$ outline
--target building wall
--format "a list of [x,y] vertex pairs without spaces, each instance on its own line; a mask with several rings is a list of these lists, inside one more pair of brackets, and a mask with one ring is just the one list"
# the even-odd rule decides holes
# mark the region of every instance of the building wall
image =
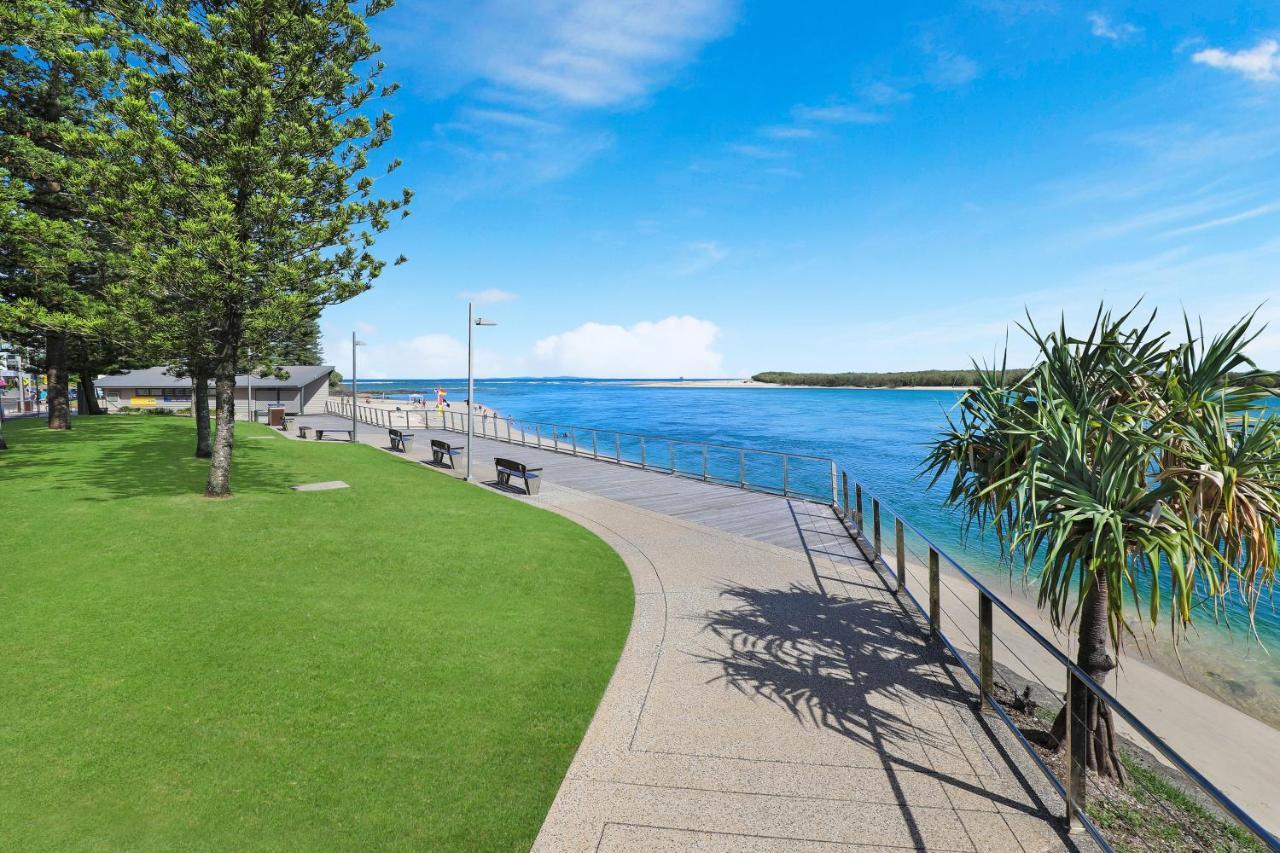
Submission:
[[[288,414],[298,414],[299,389],[282,387],[252,387],[252,406],[249,397],[250,388],[236,387],[234,394],[236,420],[250,420],[254,409],[264,409],[277,404],[284,405]],[[193,407],[190,399],[181,400],[143,393],[154,389],[107,389],[104,404],[108,411],[117,411],[126,407],[153,409],[189,410]],[[215,398],[211,393],[209,400],[210,414],[214,412],[216,403]],[[322,380],[327,396],[327,378]],[[319,410],[323,412],[323,401]]]
[[318,378],[302,388],[303,400],[303,414],[323,414],[329,397],[329,391],[328,374]]

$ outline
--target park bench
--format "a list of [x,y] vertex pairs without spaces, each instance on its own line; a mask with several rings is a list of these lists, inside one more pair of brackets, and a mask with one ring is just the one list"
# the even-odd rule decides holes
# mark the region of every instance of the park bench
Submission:
[[412,449],[415,435],[413,432],[409,432],[389,427],[388,431],[391,444],[391,450],[406,453]]
[[542,468],[531,468],[520,462],[496,456],[494,460],[498,478],[498,485],[511,488],[511,477],[517,477],[523,480],[526,494],[530,496],[538,494]]
[[310,426],[306,424],[298,424],[297,431],[299,438],[306,439],[309,431],[312,430]]
[[354,440],[351,428],[327,428],[315,427],[315,440],[323,440],[325,433],[345,433],[348,441]]
[[433,463],[437,465],[443,465],[447,459],[450,468],[454,468],[453,457],[461,454],[464,448],[460,446],[455,446],[440,440],[432,439],[431,443]]

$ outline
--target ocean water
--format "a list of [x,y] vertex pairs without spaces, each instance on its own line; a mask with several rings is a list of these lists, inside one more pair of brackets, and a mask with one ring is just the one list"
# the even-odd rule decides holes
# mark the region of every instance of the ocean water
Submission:
[[[994,591],[1031,595],[999,560],[992,537],[963,539],[959,517],[944,506],[945,484],[932,488],[920,468],[928,444],[946,424],[946,412],[960,397],[957,391],[765,388],[643,387],[632,380],[504,379],[476,381],[476,401],[509,416],[535,421],[829,457],[868,490],[896,510],[974,574],[989,581]],[[1280,612],[1268,601],[1258,608],[1257,625],[1262,644],[1248,635],[1243,608],[1234,601],[1227,607],[1229,630],[1215,623],[1209,611],[1198,614],[1198,630],[1183,641],[1180,664],[1159,649],[1169,630],[1165,623],[1154,633],[1157,660],[1188,681],[1275,725],[1280,726]],[[432,395],[438,385],[446,388],[455,407],[467,397],[465,380],[380,380],[359,383],[361,392],[402,391]],[[792,483],[816,494],[831,494],[827,467],[798,465],[792,469]],[[409,393],[389,395],[408,399]]]

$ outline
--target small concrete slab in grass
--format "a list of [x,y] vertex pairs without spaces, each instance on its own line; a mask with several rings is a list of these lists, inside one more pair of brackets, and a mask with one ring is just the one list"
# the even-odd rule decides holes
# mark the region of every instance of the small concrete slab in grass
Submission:
[[343,481],[327,481],[321,482],[296,485],[291,487],[292,490],[306,492],[349,488],[349,485]]

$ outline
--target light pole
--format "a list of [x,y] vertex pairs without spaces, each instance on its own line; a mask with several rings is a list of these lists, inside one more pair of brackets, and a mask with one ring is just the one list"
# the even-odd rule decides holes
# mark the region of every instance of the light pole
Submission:
[[466,481],[474,482],[472,459],[472,446],[474,438],[473,418],[475,409],[473,368],[474,356],[473,336],[474,328],[478,326],[496,326],[497,322],[474,316],[473,303],[468,303],[468,363],[467,426],[466,463]]
[[356,442],[357,436],[357,347],[365,343],[357,340],[356,334],[353,330],[352,335],[352,410],[352,442]]

